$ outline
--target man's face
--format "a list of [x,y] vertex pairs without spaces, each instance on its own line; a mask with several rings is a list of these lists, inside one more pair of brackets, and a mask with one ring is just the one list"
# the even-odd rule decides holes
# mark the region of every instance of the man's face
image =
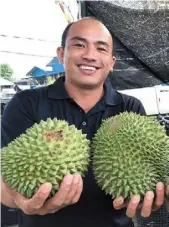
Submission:
[[115,62],[115,58],[112,54],[113,45],[111,36],[109,32],[101,23],[96,20],[92,19],[85,19],[80,21],[79,21],[72,25],[68,33],[68,37],[67,37],[65,49],[59,49],[58,54],[59,60],[64,64],[65,70],[66,79],[73,84],[80,87],[90,89],[102,85],[107,76],[109,72],[112,68]]

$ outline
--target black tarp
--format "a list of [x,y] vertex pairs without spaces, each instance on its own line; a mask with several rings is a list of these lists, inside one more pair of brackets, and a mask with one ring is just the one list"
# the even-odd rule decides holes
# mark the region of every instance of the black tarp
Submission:
[[119,89],[139,88],[144,87],[150,87],[156,85],[169,83],[169,1],[154,0],[148,1],[140,0],[113,0],[111,1],[85,1],[81,2],[81,17],[90,16],[94,16],[101,20],[109,29],[111,31],[114,41],[114,53],[117,58],[117,61],[114,70],[110,75],[110,79],[114,88]]

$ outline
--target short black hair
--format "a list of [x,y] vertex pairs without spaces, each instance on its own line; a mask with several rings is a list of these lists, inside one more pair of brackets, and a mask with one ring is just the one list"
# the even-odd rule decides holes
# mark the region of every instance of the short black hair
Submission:
[[[61,45],[64,50],[66,43],[66,41],[70,27],[76,22],[72,22],[68,24],[64,30],[62,34]],[[103,21],[93,16],[91,16],[87,18],[92,19],[99,21],[100,22],[105,26],[103,22],[101,22]],[[110,30],[108,28],[106,29]],[[111,33],[109,30],[110,33],[111,35]],[[112,39],[113,41],[113,36]]]
[[68,35],[68,32],[72,24],[74,24],[74,22],[72,22],[68,24],[64,30],[62,36],[61,45],[63,48],[64,49],[66,44],[66,40]]

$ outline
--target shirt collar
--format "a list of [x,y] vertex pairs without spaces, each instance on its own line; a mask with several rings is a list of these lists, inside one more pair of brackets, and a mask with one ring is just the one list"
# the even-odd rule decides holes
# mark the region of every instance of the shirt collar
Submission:
[[107,80],[106,81],[104,85],[105,92],[104,97],[104,101],[106,105],[117,105],[121,103],[123,101],[122,98],[121,94],[114,89],[113,90],[112,85],[109,79]]
[[[66,77],[62,76],[56,80],[53,84],[49,86],[48,91],[48,97],[54,99],[71,99],[71,98],[67,92],[64,85],[65,78]],[[117,105],[121,103],[122,102],[122,98],[120,94],[114,89],[112,87],[110,80],[106,80],[105,84],[104,85],[105,93],[103,99],[102,99],[106,105]]]
[[49,86],[48,93],[48,97],[54,99],[71,99],[71,98],[67,92],[64,85],[65,78],[66,77],[62,76],[56,80],[53,84]]

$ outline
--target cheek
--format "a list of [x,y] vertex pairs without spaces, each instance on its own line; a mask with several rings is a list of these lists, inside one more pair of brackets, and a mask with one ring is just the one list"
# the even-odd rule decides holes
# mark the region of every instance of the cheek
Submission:
[[77,55],[78,54],[73,51],[66,51],[68,52],[64,55],[66,56],[64,59],[64,63],[66,67],[73,67],[76,63],[79,58],[79,56]]
[[110,71],[111,70],[113,66],[112,61],[112,57],[111,59],[109,58],[106,59],[105,57],[104,62],[105,70],[108,71]]
[[104,66],[103,68],[104,72],[109,72],[111,70],[112,66],[113,65],[109,62],[104,60],[104,64],[103,62]]
[[72,60],[71,59],[73,58],[69,57],[69,53],[68,55],[67,53],[66,58],[64,58],[64,62],[65,68],[70,68]]

